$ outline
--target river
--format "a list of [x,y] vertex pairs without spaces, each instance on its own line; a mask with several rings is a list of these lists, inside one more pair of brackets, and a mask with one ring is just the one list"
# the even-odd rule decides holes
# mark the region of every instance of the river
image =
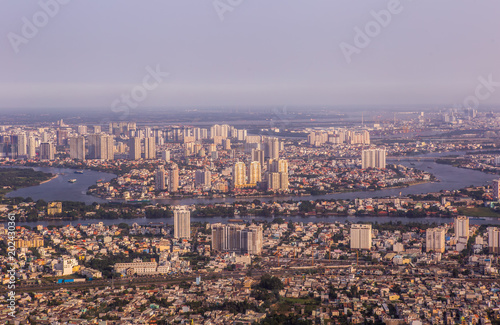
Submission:
[[[106,200],[91,196],[86,194],[87,190],[90,186],[95,185],[97,181],[101,179],[107,182],[117,176],[110,173],[106,173],[89,170],[84,170],[84,174],[76,174],[74,169],[70,169],[49,167],[27,167],[39,171],[55,174],[58,176],[51,181],[35,186],[23,188],[8,193],[5,197],[31,197],[34,201],[41,199],[48,201],[79,201],[90,205],[94,202],[101,203],[108,202]],[[76,179],[76,183],[70,183],[69,179]]]
[[[439,164],[432,161],[418,161],[418,157],[432,157],[456,154],[461,155],[465,152],[449,152],[445,153],[435,153],[413,157],[415,161],[391,161],[395,163],[431,172],[439,181],[415,185],[404,188],[386,189],[375,191],[362,191],[299,197],[295,196],[234,198],[232,197],[211,199],[207,198],[157,199],[152,202],[175,205],[210,204],[221,202],[231,203],[237,201],[252,201],[256,199],[263,201],[284,200],[349,199],[376,197],[382,197],[403,195],[429,193],[444,190],[455,190],[469,186],[487,185],[491,184],[492,180],[497,179],[498,175],[487,174],[479,171],[454,167],[449,165]],[[83,202],[87,204],[109,202],[106,200],[85,194],[89,186],[94,185],[99,178],[107,181],[111,180],[115,175],[107,173],[85,170],[83,174],[75,174],[73,169],[34,167],[35,170],[57,174],[58,177],[46,183],[36,186],[21,189],[8,193],[6,197],[30,197],[34,200],[42,199],[46,201],[62,200]],[[74,183],[69,183],[68,180],[74,178],[78,180]]]
[[[400,222],[405,224],[410,222],[421,223],[432,223],[441,224],[454,222],[453,218],[434,218],[430,217],[426,218],[387,217],[366,216],[364,217],[345,216],[309,217],[293,216],[291,217],[281,217],[287,221],[300,222],[306,223],[311,222],[316,223],[325,222],[332,223],[337,222],[344,223],[349,222],[353,223],[364,222],[379,223]],[[165,225],[173,225],[174,218],[161,218],[157,219],[137,218],[132,219],[95,219],[75,220],[71,221],[65,220],[55,220],[31,222],[16,222],[16,226],[27,226],[34,227],[38,225],[49,226],[65,226],[71,224],[75,226],[79,224],[85,225],[94,224],[101,222],[105,225],[116,225],[120,223],[146,225],[163,223]],[[227,223],[234,218],[216,217],[205,217],[201,218],[191,218],[191,222]],[[470,224],[475,224],[479,225],[484,224],[500,225],[500,219],[488,218],[482,219],[470,219]],[[269,217],[255,216],[257,217],[242,217],[241,219],[245,221],[271,221],[275,218]]]

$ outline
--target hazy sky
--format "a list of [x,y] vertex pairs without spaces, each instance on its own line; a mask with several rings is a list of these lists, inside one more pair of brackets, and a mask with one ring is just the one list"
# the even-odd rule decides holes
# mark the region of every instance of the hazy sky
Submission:
[[[399,5],[393,1],[313,0],[160,0],[156,1],[108,0],[103,1],[63,0],[24,1],[0,0],[0,108],[99,107],[109,110],[112,105],[129,105],[134,107],[289,105],[446,105],[460,104],[469,96],[474,95],[482,77],[494,81],[479,90],[480,106],[500,104],[500,0],[469,1],[459,0],[401,0]],[[356,29],[367,30],[371,36],[356,36]],[[169,73],[152,76],[150,69]],[[136,99],[122,100],[133,92]]]

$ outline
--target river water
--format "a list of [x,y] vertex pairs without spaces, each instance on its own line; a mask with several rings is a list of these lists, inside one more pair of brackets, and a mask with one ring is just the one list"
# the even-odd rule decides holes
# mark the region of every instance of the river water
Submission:
[[[499,176],[467,169],[458,168],[448,165],[438,164],[432,161],[419,161],[417,157],[412,161],[391,162],[431,172],[440,182],[426,183],[398,189],[387,189],[376,191],[366,191],[299,197],[290,196],[254,198],[223,198],[207,199],[201,198],[167,199],[156,200],[153,202],[175,205],[206,204],[221,202],[231,203],[235,201],[252,201],[256,199],[263,201],[283,200],[328,199],[348,199],[391,196],[428,193],[444,190],[454,190],[469,186],[488,185]],[[100,179],[107,181],[111,180],[115,175],[107,173],[85,170],[83,174],[75,174],[73,169],[35,167],[36,170],[58,174],[57,178],[49,182],[36,186],[20,189],[9,193],[7,197],[30,197],[35,200],[42,199],[46,201],[60,200],[79,201],[89,204],[93,202],[101,203],[109,201],[85,194],[88,187],[95,184]],[[297,217],[291,217],[286,219],[297,221],[329,222],[362,221],[384,222],[395,221],[409,222],[413,221],[424,222],[451,222],[451,219],[441,218],[437,219],[417,218],[361,217],[311,217],[307,218]],[[163,222],[168,225],[173,219],[129,219],[123,220],[115,219],[113,220],[83,220],[75,223],[95,223],[101,221],[110,224],[114,224],[122,222],[144,224],[151,222]],[[422,155],[418,157],[432,157],[456,154],[461,156],[464,152],[450,152]],[[204,218],[202,219],[193,219],[193,221],[225,222],[227,218]],[[69,221],[48,221],[44,225],[67,225]],[[471,220],[471,223],[498,223],[494,220]],[[69,183],[68,179],[77,179],[76,183]],[[254,217],[257,221],[260,217]]]
[[[432,161],[419,161],[417,156],[414,161],[388,161],[390,162],[412,167],[432,173],[439,181],[411,186],[405,188],[385,189],[377,191],[363,191],[300,197],[295,196],[235,198],[231,197],[210,199],[206,198],[158,199],[153,202],[175,205],[210,204],[221,202],[231,203],[237,201],[252,201],[256,199],[263,201],[284,200],[349,199],[394,196],[400,195],[419,194],[433,192],[438,192],[442,190],[455,190],[469,186],[486,185],[491,184],[492,180],[497,179],[497,175],[488,174],[478,171],[454,167],[449,165],[439,164]],[[6,197],[30,197],[34,200],[42,199],[46,201],[63,200],[84,202],[89,205],[93,202],[102,203],[109,201],[86,194],[88,187],[95,184],[100,179],[107,181],[111,180],[115,175],[107,173],[85,170],[83,174],[75,174],[73,169],[35,167],[34,170],[58,174],[58,177],[51,181],[40,185],[21,189],[8,193]],[[423,157],[457,154],[463,154],[463,152],[452,152],[450,153],[436,153],[418,156]],[[68,183],[68,179],[78,179],[75,183]]]
[[[291,216],[293,217],[281,217],[287,221],[300,222],[306,223],[310,222],[317,223],[323,222],[330,223],[338,222],[343,223],[349,222],[353,223],[364,222],[379,223],[400,222],[405,224],[410,222],[421,223],[432,223],[441,224],[453,222],[453,218],[417,218],[395,217],[383,217],[369,216],[363,217],[331,216],[323,217],[319,216],[311,217]],[[132,219],[92,219],[68,221],[64,220],[54,220],[34,222],[16,222],[16,226],[26,226],[35,227],[36,225],[51,226],[65,226],[71,224],[75,226],[79,224],[85,225],[94,224],[101,222],[105,225],[116,225],[120,223],[145,225],[156,224],[173,225],[173,218],[161,218],[157,219],[137,218]],[[234,218],[216,217],[205,217],[201,218],[191,218],[191,222],[227,223]],[[488,218],[482,219],[470,219],[470,224],[485,224],[500,225],[500,219]],[[260,221],[266,220],[269,222],[273,220],[273,217],[265,217],[258,216],[254,217],[240,217],[244,222]]]
[[[100,172],[85,169],[83,174],[76,174],[74,169],[70,169],[49,167],[30,167],[37,171],[56,174],[56,178],[48,182],[32,187],[22,188],[7,194],[6,197],[31,197],[34,201],[41,199],[48,201],[80,201],[90,205],[94,202],[101,203],[107,202],[107,200],[94,197],[86,194],[87,190],[90,186],[95,185],[97,180],[109,181],[117,176],[113,174]],[[69,179],[76,179],[76,183],[70,183]]]

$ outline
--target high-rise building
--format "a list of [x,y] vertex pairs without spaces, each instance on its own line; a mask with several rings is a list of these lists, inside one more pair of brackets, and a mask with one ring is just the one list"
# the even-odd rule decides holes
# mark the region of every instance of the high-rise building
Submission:
[[267,140],[266,147],[266,151],[265,153],[267,158],[272,159],[279,159],[279,156],[280,142],[278,138],[268,138]]
[[248,254],[256,255],[260,255],[262,251],[263,241],[263,230],[261,225],[252,225],[242,231],[242,250],[248,252]]
[[178,166],[174,164],[174,165],[171,166],[169,170],[169,176],[168,174],[169,179],[168,184],[168,191],[174,193],[172,192],[177,192],[179,187],[179,173]]
[[197,187],[201,186],[206,187],[210,187],[211,185],[211,174],[210,170],[206,169],[200,170],[196,170],[195,175],[195,186]]
[[141,143],[140,138],[136,137],[133,137],[129,139],[129,159],[132,160],[139,160],[141,157]]
[[151,159],[156,159],[156,149],[155,138],[153,137],[146,137],[144,140],[144,159],[148,160]]
[[96,134],[101,133],[101,126],[99,125],[95,125],[94,124],[93,129],[94,132],[92,133]]
[[247,136],[247,130],[237,130],[237,140],[240,141],[245,141]]
[[281,177],[280,173],[276,172],[268,172],[267,175],[268,190],[272,191],[277,190],[279,190],[281,187]]
[[77,128],[78,134],[81,135],[86,135],[87,133],[87,126],[85,125],[79,125]]
[[442,253],[446,252],[445,251],[445,229],[443,228],[429,228],[426,232],[426,251],[428,252],[432,251]]
[[469,238],[469,218],[466,216],[457,216],[454,221],[454,225],[455,235],[456,239],[457,239],[461,237]]
[[370,250],[372,246],[372,224],[352,224],[350,230],[350,245],[351,249],[365,249]]
[[41,143],[40,148],[40,159],[43,160],[54,160],[55,152],[55,147],[52,143],[48,142],[44,143]]
[[268,162],[268,171],[267,175],[268,187],[269,190],[287,190],[289,186],[288,175],[288,161],[283,159],[276,160],[270,159]]
[[29,136],[31,137],[28,137],[27,150],[27,155],[29,159],[30,159],[36,158],[36,141],[34,137],[33,136]]
[[500,200],[500,179],[496,180],[493,180],[492,189],[493,198],[496,200]]
[[488,234],[488,244],[489,252],[497,254],[500,253],[500,229],[496,227],[489,227],[487,228]]
[[371,149],[363,150],[362,153],[362,167],[363,169],[370,168],[382,168],[380,169],[386,168],[386,150],[385,148],[383,149]]
[[99,138],[98,155],[97,159],[108,160],[113,160],[114,158],[114,137],[111,135],[100,135]]
[[22,133],[17,135],[17,157],[26,157],[27,155],[27,138],[25,133]]
[[256,161],[252,161],[249,166],[249,184],[255,185],[260,182],[262,181],[262,177],[261,166],[260,162]]
[[166,189],[166,172],[163,165],[158,166],[158,167],[156,171],[155,178],[155,190],[157,191],[161,191]]
[[70,147],[70,158],[72,159],[85,160],[85,138],[82,136],[75,136],[77,137],[72,137],[69,139]]
[[233,187],[236,188],[240,188],[245,186],[246,184],[246,170],[245,163],[243,162],[236,162],[233,168]]
[[229,139],[225,139],[222,141],[223,149],[226,150],[231,150],[231,140]]
[[190,211],[186,207],[182,206],[176,206],[174,209],[174,238],[179,239],[185,238],[189,240],[191,236],[190,221]]
[[288,173],[281,172],[279,173],[280,177],[280,190],[288,190],[289,188],[289,182]]
[[56,131],[56,135],[57,145],[60,146],[66,145],[68,136],[68,130],[66,129],[59,129]]
[[168,162],[172,159],[171,158],[170,150],[163,150],[162,153],[162,160],[166,162]]
[[260,163],[262,169],[265,165],[265,157],[264,152],[263,150],[255,149],[251,149],[251,161],[256,161]]
[[248,227],[248,228],[243,225],[231,224],[224,224],[218,223],[212,225],[212,250],[220,252],[234,252],[242,254],[248,254],[257,255],[261,254],[263,241],[262,226],[253,225]]
[[114,160],[114,137],[110,135],[102,134],[93,134],[88,136],[89,141],[88,146],[88,157],[92,159],[110,160]]
[[283,173],[288,173],[288,161],[283,159],[276,160],[270,159],[268,162],[268,171],[272,172]]

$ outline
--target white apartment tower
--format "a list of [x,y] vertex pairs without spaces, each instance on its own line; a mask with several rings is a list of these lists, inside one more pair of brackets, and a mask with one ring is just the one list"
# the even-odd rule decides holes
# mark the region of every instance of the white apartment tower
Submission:
[[496,254],[500,253],[500,229],[496,227],[488,227],[487,232],[488,230],[488,244],[489,252],[492,253],[496,253]]
[[75,136],[77,137],[72,137],[69,139],[70,145],[70,158],[72,159],[85,160],[85,138],[82,136]]
[[190,211],[186,207],[182,206],[178,206],[174,208],[174,237],[177,239],[181,239],[183,238],[190,239],[191,234],[190,225]]
[[426,232],[426,251],[428,252],[432,251],[442,253],[446,252],[445,251],[445,229],[443,228],[429,228]]
[[372,224],[352,224],[350,230],[350,245],[351,249],[363,249],[370,250],[372,246]]
[[380,169],[386,168],[386,150],[385,148],[383,149],[371,149],[363,150],[362,153],[362,167],[363,169],[370,168],[382,168]]
[[466,216],[457,216],[454,221],[454,225],[455,235],[456,239],[457,239],[461,237],[469,238],[469,218]]

